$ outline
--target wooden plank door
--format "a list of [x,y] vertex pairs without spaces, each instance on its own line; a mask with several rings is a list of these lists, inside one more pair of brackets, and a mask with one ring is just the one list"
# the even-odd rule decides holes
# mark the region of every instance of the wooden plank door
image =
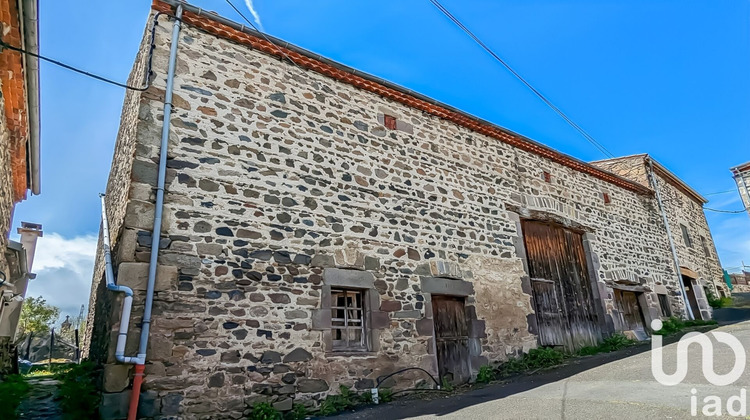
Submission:
[[432,296],[432,304],[435,332],[435,338],[439,371],[440,377],[452,383],[457,384],[467,382],[470,378],[468,340],[468,328],[466,320],[464,302],[463,298],[444,296]]
[[641,331],[646,331],[645,324],[641,308],[636,293],[630,291],[626,291],[615,289],[615,300],[622,317],[622,321],[624,330]]
[[567,342],[564,312],[559,303],[557,286],[555,282],[542,279],[532,279],[531,282],[534,298],[534,302],[539,334],[539,344],[543,346],[564,346]]
[[[601,338],[601,334],[597,312],[595,307],[582,239],[582,234],[551,223],[525,220],[522,227],[527,256],[530,276],[537,284],[545,281],[553,283],[562,319],[558,322],[548,322],[545,314],[537,315],[540,337],[557,337],[553,342],[565,341],[565,347],[572,350],[588,345],[595,345]],[[548,287],[542,294],[542,288],[532,288],[536,308],[538,301],[551,302],[546,295],[551,293]]]

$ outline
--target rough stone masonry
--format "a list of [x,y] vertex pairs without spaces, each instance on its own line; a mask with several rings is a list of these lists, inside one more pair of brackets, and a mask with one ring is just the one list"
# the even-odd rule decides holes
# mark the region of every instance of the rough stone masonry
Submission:
[[[612,333],[619,326],[612,291],[620,281],[642,288],[648,313],[658,315],[657,287],[666,290],[676,315],[684,311],[665,231],[653,194],[644,186],[600,171],[579,161],[579,169],[547,157],[560,155],[541,146],[537,154],[325,74],[298,66],[236,40],[251,36],[188,12],[180,36],[169,144],[166,194],[152,327],[140,413],[143,417],[241,418],[255,401],[271,401],[278,410],[289,409],[294,401],[312,404],[344,385],[363,391],[373,387],[378,377],[406,367],[421,367],[437,376],[432,296],[458,296],[466,304],[469,366],[474,373],[480,366],[512,358],[537,346],[536,326],[520,228],[522,219],[539,218],[584,232],[589,268],[595,279],[603,323]],[[144,298],[150,246],[166,72],[172,22],[162,14],[156,32],[153,85],[146,92],[127,92],[107,190],[108,215],[112,231],[117,281],[136,290],[131,336],[125,354],[135,354]],[[101,251],[94,272],[87,336],[88,357],[104,365],[104,416],[124,416],[132,377],[129,366],[115,363],[114,350],[121,301],[105,289]],[[129,81],[137,84],[144,74],[148,43],[145,37]],[[406,387],[428,378],[413,370],[395,378],[389,386]],[[352,332],[338,333],[336,313],[346,312]],[[359,309],[335,312],[343,300]],[[156,2],[156,9],[170,10],[165,4]]]

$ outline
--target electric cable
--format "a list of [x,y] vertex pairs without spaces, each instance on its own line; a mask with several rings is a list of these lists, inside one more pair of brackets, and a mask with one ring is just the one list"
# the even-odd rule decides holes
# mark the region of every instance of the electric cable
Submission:
[[731,210],[725,210],[715,209],[704,207],[704,211],[705,210],[711,211],[719,213],[736,214],[743,213],[747,211],[749,210],[747,208],[740,210],[735,210],[729,211]]
[[22,48],[11,45],[0,39],[0,47],[4,48],[34,57],[88,77],[116,86],[130,90],[139,91],[146,91],[150,86],[150,81],[153,74],[152,65],[153,52],[155,48],[155,30],[158,23],[158,18],[162,13],[160,12],[154,15],[154,22],[151,31],[151,37],[145,79],[143,87],[135,87],[106,78],[64,63],[60,61],[28,51]]
[[455,24],[495,59],[499,62],[514,76],[526,86],[549,107],[559,115],[564,120],[588,141],[607,157],[611,158],[615,157],[609,150],[595,139],[548,99],[517,72],[511,67],[488,46],[472,32],[437,0],[429,0],[432,4]]

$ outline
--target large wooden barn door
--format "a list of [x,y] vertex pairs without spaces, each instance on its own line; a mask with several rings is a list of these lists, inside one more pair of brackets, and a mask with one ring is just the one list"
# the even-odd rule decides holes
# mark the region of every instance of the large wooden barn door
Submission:
[[[530,274],[541,345],[562,345],[571,350],[588,345],[594,345],[601,339],[601,333],[593,299],[581,234],[557,225],[533,221],[523,221],[522,227]],[[556,308],[558,316],[553,316]]]
[[451,383],[464,383],[470,379],[468,340],[468,327],[465,314],[464,299],[447,296],[438,296],[432,295],[432,304],[435,332],[435,338],[439,371],[440,377]]

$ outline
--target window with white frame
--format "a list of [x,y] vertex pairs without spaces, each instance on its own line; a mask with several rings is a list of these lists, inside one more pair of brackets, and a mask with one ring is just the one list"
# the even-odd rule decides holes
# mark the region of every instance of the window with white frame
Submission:
[[332,343],[334,351],[366,351],[367,347],[365,317],[365,291],[351,289],[331,288],[331,317]]

